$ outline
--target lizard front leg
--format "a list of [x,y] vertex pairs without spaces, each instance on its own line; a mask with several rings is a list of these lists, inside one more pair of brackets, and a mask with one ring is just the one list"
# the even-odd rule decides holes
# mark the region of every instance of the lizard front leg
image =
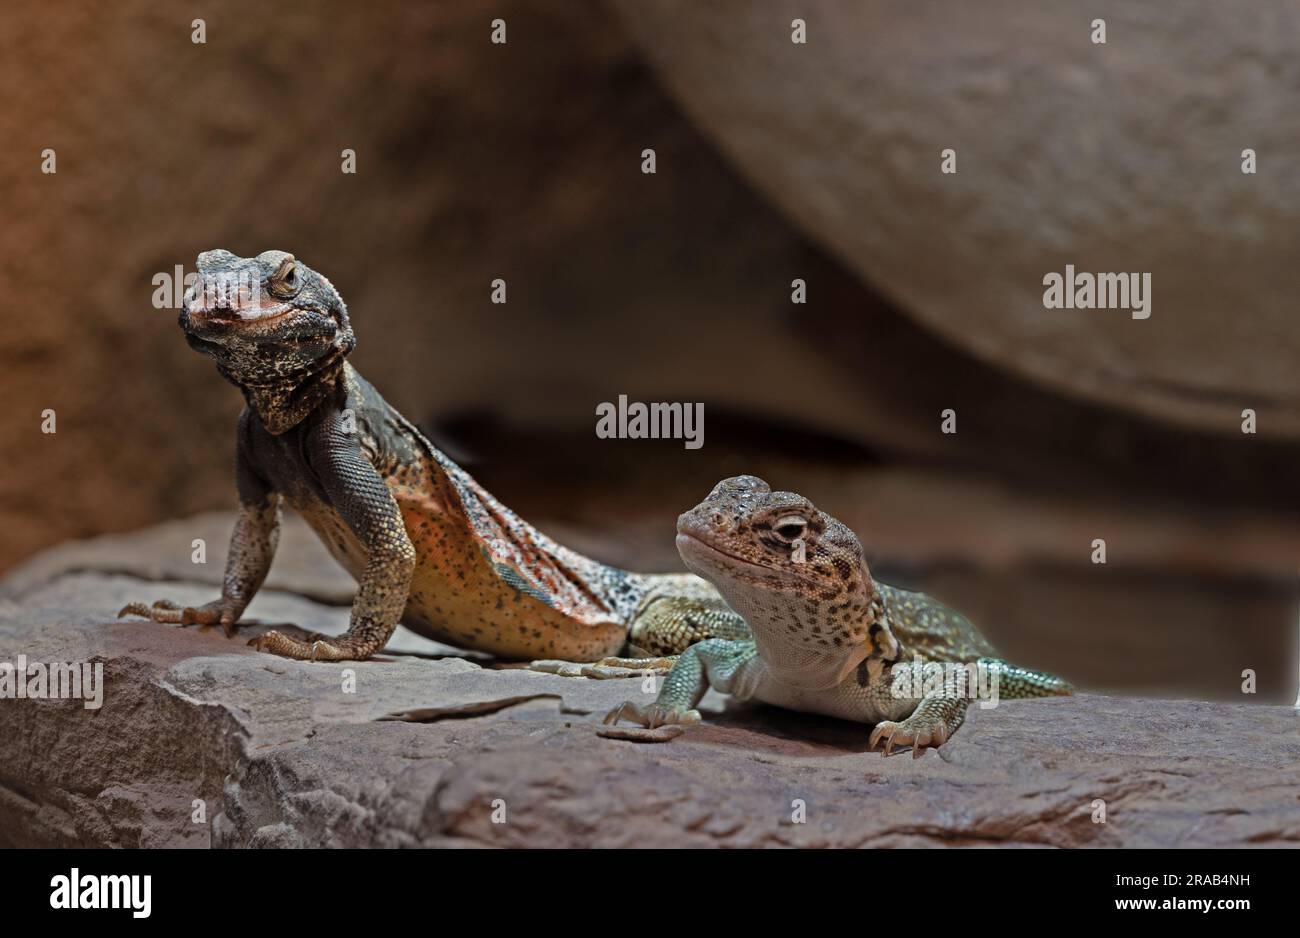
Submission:
[[[942,686],[923,696],[911,714],[901,721],[884,721],[877,723],[869,739],[869,747],[874,750],[883,742],[883,755],[891,755],[894,745],[911,745],[914,759],[920,757],[926,749],[941,746],[963,724],[973,691],[972,684],[957,681],[957,671],[945,676]],[[1015,665],[1000,659],[982,656],[975,664],[993,681],[992,690],[995,695],[1009,699],[1068,695],[1072,693],[1071,686],[1055,675]]]
[[688,647],[680,656],[665,681],[654,704],[643,707],[631,701],[626,702],[608,713],[602,721],[609,726],[624,718],[651,729],[667,724],[692,724],[700,722],[701,717],[696,707],[710,686],[722,692],[729,692],[734,678],[741,667],[757,658],[757,649],[752,641],[737,641],[721,639],[710,639]]
[[236,454],[236,485],[240,501],[240,508],[230,541],[224,574],[221,598],[199,607],[181,607],[169,600],[160,600],[150,605],[137,602],[127,604],[117,615],[138,615],[160,623],[207,626],[220,625],[228,639],[232,636],[237,622],[264,582],[275,554],[279,535],[281,498],[254,469],[247,446],[247,413],[241,417]]
[[308,439],[308,459],[329,501],[367,550],[367,562],[352,605],[349,630],[339,638],[302,641],[272,630],[249,643],[261,650],[296,659],[329,661],[366,659],[385,646],[404,613],[416,561],[416,552],[410,540],[399,507],[379,473],[361,450],[355,432],[345,431],[335,419]]

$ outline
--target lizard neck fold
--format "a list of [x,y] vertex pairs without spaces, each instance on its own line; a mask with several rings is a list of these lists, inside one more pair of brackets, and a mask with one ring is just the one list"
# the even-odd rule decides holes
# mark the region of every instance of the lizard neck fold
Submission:
[[272,383],[243,383],[221,368],[223,375],[239,386],[249,405],[257,414],[268,431],[277,436],[294,427],[310,414],[338,385],[345,372],[347,351],[340,348],[304,369],[287,375]]

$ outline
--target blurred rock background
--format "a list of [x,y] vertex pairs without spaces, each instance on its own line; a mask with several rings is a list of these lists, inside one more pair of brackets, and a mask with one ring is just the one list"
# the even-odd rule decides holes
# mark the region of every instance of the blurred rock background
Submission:
[[[747,471],[806,494],[858,531],[881,579],[928,590],[968,612],[1008,654],[1098,689],[1239,699],[1242,669],[1258,671],[1260,699],[1288,703],[1296,694],[1297,396],[1291,379],[1300,332],[1291,321],[1298,175],[1283,168],[1300,153],[1296,11],[1276,0],[1245,22],[1210,3],[1101,5],[1085,15],[1051,2],[1024,19],[1009,2],[953,14],[954,5],[768,4],[458,2],[416,5],[216,3],[182,13],[164,3],[9,3],[0,15],[0,86],[8,90],[0,155],[0,352],[7,405],[0,414],[0,568],[53,544],[232,506],[232,430],[241,399],[181,340],[173,310],[154,309],[151,279],[209,248],[290,250],[332,278],[348,302],[359,339],[355,365],[508,504],[573,545],[629,567],[673,570],[672,520],[722,476]],[[1154,317],[1140,323],[1119,312],[1044,312],[1040,277],[1069,263],[1081,270],[1153,270]],[[624,393],[637,400],[700,400],[706,404],[706,445],[594,439],[594,406]],[[1090,45],[1087,20],[1109,17],[1108,45]],[[942,147],[959,149],[959,175],[938,175]],[[809,47],[788,42],[794,15],[809,20]],[[1241,176],[1239,151],[1260,151],[1260,175]],[[488,302],[493,278],[509,281],[508,305]],[[1260,433],[1240,434],[1241,408],[1257,410]],[[958,410],[958,434],[940,434],[940,410]],[[1090,563],[1093,538],[1107,539],[1108,564]],[[643,148],[657,150],[658,174],[639,172]],[[808,282],[808,304],[790,304],[794,277]],[[206,18],[207,44],[190,42],[192,17]],[[357,151],[357,174],[339,172],[341,149]],[[488,42],[496,17],[508,22],[508,44]],[[39,172],[43,149],[57,151],[58,174]],[[58,433],[39,432],[44,408],[57,411]]]

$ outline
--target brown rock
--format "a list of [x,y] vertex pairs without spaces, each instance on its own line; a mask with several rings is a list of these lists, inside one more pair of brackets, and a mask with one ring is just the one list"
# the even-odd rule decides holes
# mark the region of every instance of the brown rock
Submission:
[[[79,701],[0,700],[0,845],[185,846],[1045,846],[1278,846],[1300,840],[1300,745],[1291,708],[1081,696],[973,709],[965,727],[936,755],[885,759],[866,750],[866,726],[731,703],[711,693],[702,704],[706,722],[659,746],[600,737],[600,717],[617,703],[642,693],[641,681],[593,681],[400,653],[344,666],[289,661],[255,653],[238,640],[134,620],[114,623],[101,611],[159,588],[134,576],[64,573],[5,604],[0,621],[0,661],[96,661],[105,667],[103,707],[87,711]],[[267,604],[289,603],[307,627],[338,630],[340,610],[270,592]],[[209,594],[206,584],[168,583],[169,593],[183,600]],[[1098,799],[1106,803],[1107,823],[1092,822]]]
[[[1300,182],[1285,169],[1300,133],[1291,37],[1300,27],[1300,10],[1283,0],[1269,0],[1249,18],[1214,0],[1180,3],[1102,4],[1084,13],[1068,4],[1024,4],[1013,0],[967,5],[681,3],[674,0],[620,0],[625,18],[666,82],[699,126],[776,205],[864,278],[953,344],[1049,387],[1220,433],[1237,433],[1244,407],[1258,410],[1260,434],[1300,435],[1300,398],[1293,379],[1300,361],[1300,334],[1293,325],[1298,279],[1294,233],[1300,220]],[[1079,271],[1151,273],[1152,318],[1137,322],[1121,311],[1044,310],[1043,277],[1070,264]],[[807,19],[807,45],[791,43],[791,18]],[[957,151],[957,174],[940,173],[941,150]],[[1259,155],[1258,175],[1240,172],[1245,147]],[[1090,41],[1094,16],[1106,20],[1106,44]]]
[[[277,43],[269,43],[258,3],[238,0],[209,22],[210,44],[197,47],[164,3],[144,0],[133,16],[106,25],[40,4],[16,5],[0,38],[0,84],[14,91],[0,119],[0,203],[11,209],[0,233],[0,293],[14,322],[0,333],[7,406],[0,411],[0,449],[12,455],[0,480],[0,569],[46,545],[234,504],[230,462],[239,395],[182,342],[172,310],[153,309],[151,277],[217,244],[244,253],[284,246],[331,276],[347,298],[360,339],[355,364],[411,419],[463,408],[475,418],[499,413],[533,433],[529,445],[471,467],[510,506],[527,499],[561,513],[580,493],[542,484],[533,462],[579,436],[601,448],[558,468],[551,483],[590,468],[621,479],[598,528],[629,541],[643,521],[618,511],[638,486],[651,496],[679,477],[702,478],[703,489],[760,455],[796,456],[819,432],[862,444],[904,471],[939,459],[1004,472],[1073,500],[1082,484],[1182,499],[1188,516],[1224,502],[1295,512],[1295,441],[1197,435],[1055,393],[940,340],[801,238],[680,114],[605,4],[532,4],[519,0],[430,5],[328,1],[277,20]],[[702,450],[593,440],[593,405],[624,391],[642,399],[705,401],[709,444]],[[927,184],[888,195],[893,214],[860,216],[864,226],[906,227],[934,222],[936,205]],[[920,80],[899,101],[935,104],[934,112],[880,114],[930,130],[955,104],[925,100]],[[1247,361],[1265,383],[1289,342],[1264,334]],[[736,48],[785,36],[780,16],[755,31],[736,8]],[[719,452],[723,432],[737,413],[756,431],[736,452]],[[753,135],[782,132],[785,100],[770,112],[754,111]],[[867,181],[903,173],[874,149],[860,165]],[[498,14],[510,22],[509,49],[491,47],[486,24]],[[485,285],[507,272],[511,303],[492,307]],[[940,289],[947,276],[937,262],[915,278],[917,290]],[[641,148],[655,145],[661,172],[646,178],[636,169]],[[960,405],[960,434],[938,433],[939,410]],[[358,148],[360,172],[348,178],[337,171],[342,146]],[[1287,113],[1252,130],[1252,141],[1286,133]],[[45,146],[59,151],[59,174],[42,176],[37,157]],[[906,10],[878,26],[914,30],[923,11]],[[957,192],[985,173],[963,152]],[[809,279],[808,306],[789,303],[791,278]],[[1149,32],[1125,28],[1112,29],[1112,51]],[[727,48],[708,51],[718,69],[743,66]],[[663,497],[653,511],[669,519],[689,503]],[[956,249],[925,232],[926,259]],[[860,144],[853,123],[825,156]],[[1261,435],[1287,426],[1260,404]],[[1049,168],[1076,158],[1027,148]],[[58,412],[58,434],[39,432],[44,409]],[[924,67],[943,77],[959,67],[941,56]],[[1255,327],[1237,296],[1232,328]],[[1223,35],[1267,28],[1252,20],[1230,23]],[[1072,171],[1113,175],[1101,157]],[[188,565],[188,548],[179,541],[166,565]],[[1250,339],[1224,334],[1221,359]],[[683,28],[708,11],[682,5]],[[722,114],[715,136],[730,133],[736,117]],[[1266,169],[1250,186],[1281,185]],[[737,77],[730,69],[715,76],[722,91]],[[1230,360],[1203,370],[1217,383]],[[798,158],[815,159],[813,133]],[[791,148],[775,140],[772,159]]]

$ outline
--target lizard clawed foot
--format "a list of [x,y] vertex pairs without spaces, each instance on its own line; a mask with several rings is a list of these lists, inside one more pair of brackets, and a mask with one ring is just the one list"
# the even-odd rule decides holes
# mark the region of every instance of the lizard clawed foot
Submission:
[[927,748],[935,748],[946,742],[951,733],[946,725],[925,720],[919,720],[914,722],[909,718],[901,722],[885,721],[878,722],[869,738],[869,749],[875,750],[883,739],[882,755],[887,756],[892,755],[894,746],[911,746],[914,759],[922,756]]
[[567,677],[587,677],[595,679],[628,678],[638,678],[648,676],[663,676],[670,672],[678,659],[674,657],[638,658],[607,657],[593,663],[586,663],[557,660],[535,660],[529,664],[529,670],[555,674]]
[[609,678],[645,677],[650,675],[663,676],[670,672],[678,660],[676,655],[666,657],[638,658],[607,657],[584,667],[582,671],[583,676],[600,679]]
[[616,725],[620,719],[625,719],[650,729],[670,724],[687,725],[698,724],[701,720],[701,714],[695,709],[675,709],[655,704],[651,704],[643,707],[629,700],[608,713],[603,720],[604,725]]
[[136,615],[162,624],[197,625],[204,629],[218,624],[228,639],[233,637],[240,611],[224,600],[216,600],[200,607],[182,607],[168,600],[159,600],[150,606],[139,602],[128,603],[118,614],[119,619],[128,615]]
[[312,634],[305,640],[299,640],[274,630],[249,640],[248,645],[259,651],[297,660],[324,661],[363,660],[370,656],[370,652],[343,638],[333,638]]

